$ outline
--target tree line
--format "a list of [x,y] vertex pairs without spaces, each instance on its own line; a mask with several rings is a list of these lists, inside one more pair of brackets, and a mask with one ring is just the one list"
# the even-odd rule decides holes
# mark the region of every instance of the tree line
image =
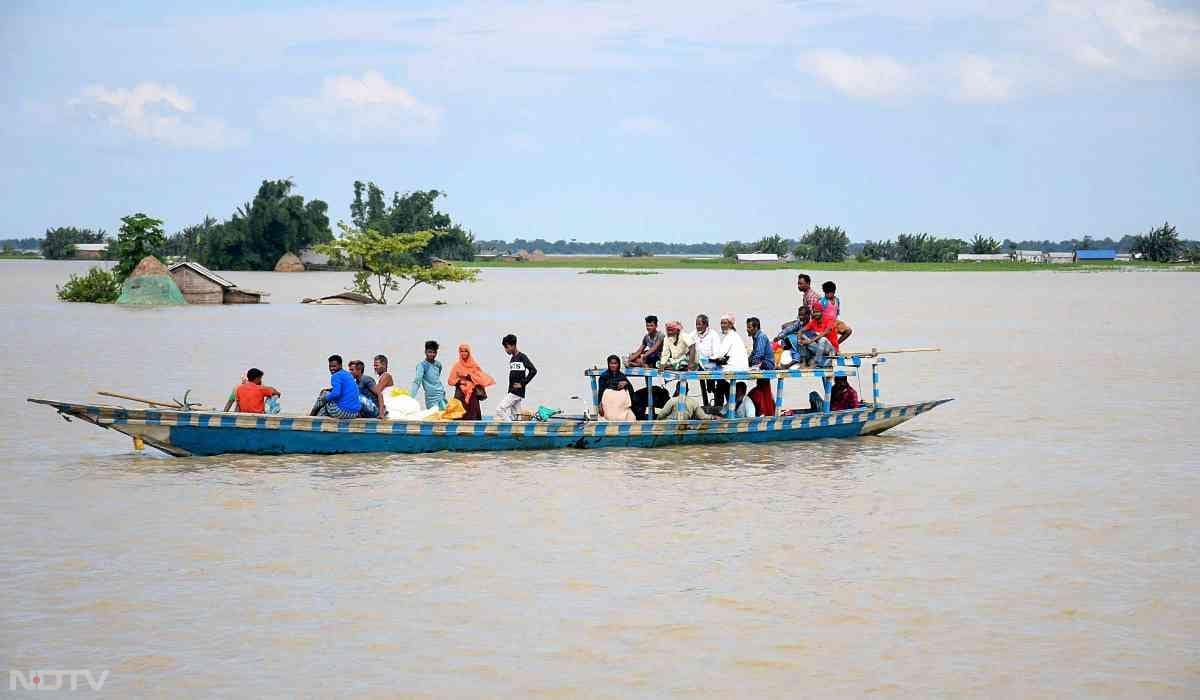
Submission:
[[841,227],[817,226],[797,240],[771,234],[752,242],[730,241],[723,246],[722,255],[729,259],[743,253],[768,253],[816,262],[841,262],[853,255],[858,261],[931,262],[954,262],[960,253],[994,254],[1027,250],[1067,252],[1092,249],[1109,249],[1142,255],[1147,261],[1170,262],[1181,259],[1200,261],[1200,242],[1181,240],[1174,226],[1165,223],[1143,234],[1128,235],[1115,242],[1110,238],[1097,240],[1087,236],[1053,243],[1049,241],[1025,241],[1017,242],[976,235],[970,241],[951,237],[940,237],[925,233],[907,233],[898,235],[895,241],[869,241],[853,245]]

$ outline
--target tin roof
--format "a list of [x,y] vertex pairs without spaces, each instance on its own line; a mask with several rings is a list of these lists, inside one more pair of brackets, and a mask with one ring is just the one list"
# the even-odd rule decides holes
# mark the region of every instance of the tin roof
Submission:
[[1076,259],[1081,260],[1114,260],[1116,256],[1116,251],[1112,249],[1101,249],[1097,250],[1076,250]]
[[183,267],[189,268],[198,274],[225,288],[232,288],[237,286],[235,284],[221,277],[204,266],[194,262],[186,261],[172,264],[168,269],[171,272]]

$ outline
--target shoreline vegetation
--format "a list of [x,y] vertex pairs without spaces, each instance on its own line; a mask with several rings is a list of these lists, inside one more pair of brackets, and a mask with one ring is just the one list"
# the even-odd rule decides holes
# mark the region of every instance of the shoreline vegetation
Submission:
[[1200,266],[1188,263],[1161,263],[1146,261],[1127,262],[1101,261],[1059,264],[1003,261],[965,262],[911,262],[846,260],[842,262],[791,261],[762,263],[741,263],[722,257],[698,258],[667,256],[635,257],[603,256],[548,256],[542,259],[513,261],[501,260],[479,260],[455,263],[464,267],[484,269],[583,269],[580,274],[651,274],[660,270],[732,270],[755,271],[764,270],[898,272],[908,271],[931,272],[1085,272],[1135,270],[1175,270],[1200,271]]

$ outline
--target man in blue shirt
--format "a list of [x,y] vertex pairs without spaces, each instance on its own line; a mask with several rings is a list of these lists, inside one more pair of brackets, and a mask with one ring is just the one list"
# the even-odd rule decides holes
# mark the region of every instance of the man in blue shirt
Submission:
[[416,372],[411,385],[410,395],[415,399],[419,390],[423,387],[425,394],[425,405],[427,409],[435,407],[442,410],[446,408],[445,390],[442,381],[443,364],[437,360],[439,345],[436,340],[430,340],[425,343],[425,359],[416,365]]
[[[750,369],[772,370],[776,369],[773,350],[771,342],[765,333],[761,329],[761,321],[754,316],[747,319],[746,329],[752,343],[752,348],[749,358]],[[760,416],[775,416],[774,398],[771,389],[771,383],[769,379],[758,379],[754,388],[750,390],[748,396],[755,406],[755,413]]]
[[360,394],[358,385],[351,373],[342,368],[343,361],[341,355],[333,355],[328,358],[328,368],[331,375],[331,388],[322,390],[310,414],[314,416],[320,415],[338,418],[358,418],[361,408]]

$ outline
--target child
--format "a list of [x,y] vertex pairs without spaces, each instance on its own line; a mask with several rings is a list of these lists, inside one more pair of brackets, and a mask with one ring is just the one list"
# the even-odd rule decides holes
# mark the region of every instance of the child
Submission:
[[425,393],[425,409],[436,408],[443,411],[446,407],[445,393],[441,380],[443,365],[436,359],[440,345],[433,339],[425,342],[425,358],[416,365],[416,373],[412,382],[410,393],[415,400],[419,389],[423,386]]
[[528,383],[536,376],[537,370],[527,356],[517,348],[517,336],[508,333],[502,340],[502,345],[506,353],[510,356],[509,371],[508,393],[498,407],[495,413],[496,419],[502,421],[513,421],[517,419]]

